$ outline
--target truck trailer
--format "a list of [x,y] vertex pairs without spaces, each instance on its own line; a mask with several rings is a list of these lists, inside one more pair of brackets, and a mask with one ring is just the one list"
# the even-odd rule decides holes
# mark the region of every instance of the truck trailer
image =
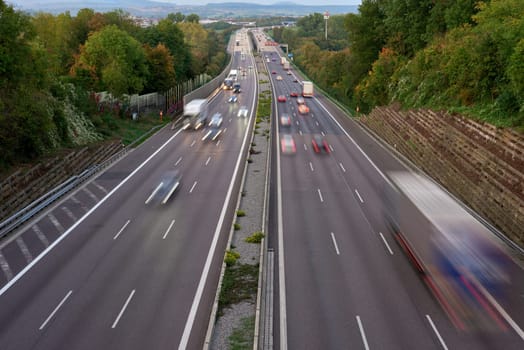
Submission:
[[313,97],[313,83],[310,81],[303,81],[303,87],[302,96],[305,97]]
[[208,103],[206,99],[195,99],[184,105],[184,111],[182,120],[183,122],[183,129],[188,130],[192,129],[197,130],[205,125],[207,121],[208,109]]
[[491,232],[445,191],[432,181],[420,175],[407,172],[389,172],[387,176],[390,182],[384,191],[385,195],[384,217],[396,240],[419,272],[430,290],[458,330],[466,331],[487,330],[503,330],[507,327],[499,310],[498,302],[504,302],[505,289],[510,285],[510,259],[504,248]]

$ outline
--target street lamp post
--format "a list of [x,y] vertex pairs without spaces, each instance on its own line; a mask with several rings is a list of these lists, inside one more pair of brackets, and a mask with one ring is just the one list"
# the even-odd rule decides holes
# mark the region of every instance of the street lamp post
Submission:
[[329,13],[327,10],[324,14],[325,26],[325,39],[327,42],[327,24],[329,17]]

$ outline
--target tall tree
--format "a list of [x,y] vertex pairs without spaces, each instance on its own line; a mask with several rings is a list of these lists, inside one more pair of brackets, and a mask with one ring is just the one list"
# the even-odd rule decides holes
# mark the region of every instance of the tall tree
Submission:
[[384,2],[384,8],[386,16],[385,23],[388,34],[388,46],[396,52],[409,57],[413,56],[416,51],[424,47],[427,43],[426,31],[430,14],[434,1],[432,0],[389,0]]
[[156,47],[152,48],[147,45],[145,47],[149,72],[149,77],[146,84],[145,90],[148,92],[165,92],[176,84],[174,65],[174,59],[167,48],[162,44],[158,44]]
[[173,56],[175,60],[175,69],[177,81],[182,82],[192,78],[194,74],[191,64],[191,56],[189,48],[184,39],[184,34],[179,27],[172,19],[167,18],[159,21],[158,25],[152,26],[144,29],[140,34],[142,42],[154,47],[161,43],[165,45]]
[[204,72],[206,66],[209,62],[208,32],[197,22],[185,22],[178,25],[181,30],[184,34],[184,42],[189,46],[192,58],[192,70],[196,75]]
[[113,25],[108,25],[98,32],[92,34],[83,46],[80,54],[74,67],[74,73],[81,73],[81,71],[87,70],[93,79],[94,83],[92,87],[97,90],[107,90],[117,97],[127,93],[136,93],[142,90],[146,82],[148,72],[145,53],[143,48],[139,42],[127,33]]

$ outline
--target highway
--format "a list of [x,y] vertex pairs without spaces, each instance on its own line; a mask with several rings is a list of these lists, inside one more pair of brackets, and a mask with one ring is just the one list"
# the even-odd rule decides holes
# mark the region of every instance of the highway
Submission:
[[[385,225],[383,215],[383,189],[386,184],[384,177],[385,172],[408,169],[403,163],[375,141],[318,92],[311,98],[304,99],[311,111],[306,114],[298,114],[296,98],[289,95],[294,91],[300,94],[302,78],[293,70],[290,76],[282,68],[279,54],[275,48],[262,45],[274,88],[273,99],[284,94],[287,102],[275,102],[274,135],[272,167],[272,193],[276,193],[273,203],[269,248],[277,251],[278,261],[274,284],[279,287],[275,293],[274,325],[276,349],[521,349],[524,345],[524,335],[520,332],[524,323],[524,287],[522,278],[514,282],[511,299],[512,303],[507,305],[508,319],[516,323],[512,326],[507,325],[506,332],[489,333],[485,332],[461,333],[455,329]],[[329,146],[329,152],[315,153],[312,144],[314,134],[323,135]],[[296,153],[286,154],[280,141],[285,135],[291,135],[296,145]],[[290,114],[292,121],[291,126],[283,126],[278,122],[283,114]],[[523,276],[522,269],[516,267],[515,276]]]
[[[206,130],[188,131],[166,127],[98,176],[36,219],[0,248],[0,333],[0,349],[133,349],[202,348],[215,295],[225,247],[231,226],[253,125],[257,90],[256,71],[247,69],[254,62],[251,55],[241,55],[241,50],[247,51],[247,36],[240,47],[234,47],[233,67],[246,67],[247,76],[238,77],[243,89],[236,103],[227,103],[232,91],[221,91],[209,101],[209,115],[219,112],[223,115],[222,133],[216,141],[201,141]],[[147,201],[166,174],[175,169],[182,175],[180,185],[165,205],[156,200]],[[241,104],[247,106],[249,112],[246,118],[236,117]]]

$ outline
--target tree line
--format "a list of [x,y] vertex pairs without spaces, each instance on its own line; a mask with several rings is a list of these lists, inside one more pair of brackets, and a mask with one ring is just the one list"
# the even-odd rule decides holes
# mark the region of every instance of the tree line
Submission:
[[169,14],[154,25],[142,27],[127,13],[121,10],[102,13],[86,8],[81,10],[74,16],[67,12],[56,15],[42,12],[32,15],[16,10],[4,1],[0,0],[0,147],[0,170],[20,162],[29,161],[57,148],[88,143],[103,138],[98,127],[106,118],[101,119],[92,92],[106,91],[117,97],[136,93],[163,92],[200,74],[216,75],[222,70],[228,59],[224,48],[234,27],[228,26],[220,30],[208,29],[199,24],[199,16],[192,14],[186,16],[180,13]]
[[328,24],[328,39],[325,38],[325,22],[322,14],[317,13],[298,19],[296,27],[276,28],[271,32],[277,41],[287,43],[294,55],[295,63],[302,69],[320,86],[352,109],[367,112],[376,106],[398,103],[405,108],[424,107],[454,111],[501,126],[524,129],[524,20],[524,2],[520,0],[439,0],[363,0],[357,13],[329,17]]

